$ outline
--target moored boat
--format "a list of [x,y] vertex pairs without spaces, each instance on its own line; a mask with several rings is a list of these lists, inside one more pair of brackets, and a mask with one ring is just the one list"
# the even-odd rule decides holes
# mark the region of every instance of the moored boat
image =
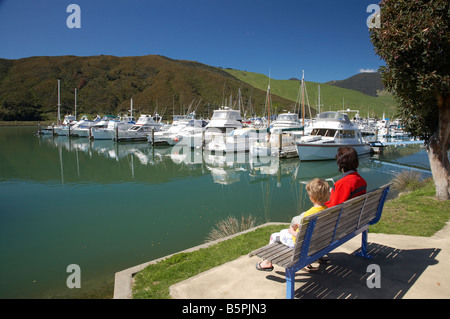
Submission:
[[245,127],[247,128],[239,128],[234,130],[230,132],[225,135],[215,135],[213,138],[205,147],[206,151],[211,151],[228,153],[233,152],[246,152],[250,150],[250,146],[255,142],[261,139],[264,139],[267,133],[267,129],[259,129],[251,128]]
[[359,155],[371,153],[371,146],[363,138],[357,125],[350,122],[347,114],[339,112],[330,111],[321,113],[317,116],[316,121],[310,135],[303,136],[295,142],[300,160],[304,161],[315,160],[326,160],[335,159],[338,148],[342,146],[349,146],[354,148]]
[[[147,141],[147,135],[160,130],[163,124],[161,124],[161,119],[158,115],[154,116],[141,114],[138,120],[132,127],[127,130],[122,131],[118,131],[116,136],[113,139],[117,141]],[[155,119],[156,118],[159,120],[155,121]]]
[[299,119],[299,118],[298,114],[289,112],[287,113],[282,113],[278,115],[276,119],[273,123],[270,129],[271,133],[275,133],[281,131],[302,130],[303,130],[303,126]]

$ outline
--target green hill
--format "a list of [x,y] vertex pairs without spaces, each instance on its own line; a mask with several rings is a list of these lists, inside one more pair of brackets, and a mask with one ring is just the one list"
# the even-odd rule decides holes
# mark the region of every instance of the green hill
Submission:
[[[320,97],[321,111],[337,110],[348,109],[360,111],[360,116],[366,117],[368,113],[371,117],[375,116],[382,117],[383,113],[387,116],[393,116],[397,108],[397,104],[391,95],[385,92],[377,97],[367,95],[355,90],[351,90],[328,84],[306,81],[307,75],[305,75],[306,90],[311,108],[318,108],[318,93],[320,84]],[[300,90],[300,81],[294,80],[277,80],[271,79],[270,82],[272,93],[291,100],[296,101]],[[237,78],[253,86],[262,90],[267,88],[269,81],[268,77],[261,74],[230,69],[226,69],[225,71]],[[309,116],[309,110],[306,106],[306,116]]]
[[[222,105],[238,108],[238,92],[241,92],[241,109],[244,116],[261,115],[265,114],[265,106],[266,92],[269,81],[268,77],[261,74],[212,67],[198,62],[170,59],[162,56],[152,55],[136,57],[118,57],[101,55],[88,57],[67,56],[47,57],[33,57],[15,60],[0,59],[0,120],[55,120],[57,109],[57,79],[61,79],[61,111],[63,115],[74,112],[74,92],[77,87],[77,111],[78,115],[114,114],[125,113],[129,108],[132,97],[135,113],[152,114],[157,111],[166,120],[170,120],[173,113],[178,114],[195,110],[198,115],[208,117],[212,111]],[[391,95],[373,97],[354,90],[350,90],[327,84],[320,84],[321,94],[321,110],[337,110],[343,107],[360,110],[362,117],[368,114],[380,116],[384,113],[391,117],[396,108]],[[272,105],[271,114],[300,109],[296,102],[301,82],[293,80],[271,80]],[[307,116],[314,115],[317,102],[319,83],[306,81],[310,107],[306,106]]]
[[325,83],[343,88],[355,90],[371,96],[377,97],[379,92],[384,90],[384,86],[382,82],[381,74],[377,72],[369,73],[364,73],[364,72],[352,76],[344,80],[330,81]]
[[[57,111],[57,79],[61,80],[61,111],[63,115],[74,112],[74,92],[77,87],[77,113],[94,115],[125,113],[130,107],[130,99],[133,98],[133,106],[136,113],[152,114],[156,111],[163,116],[164,120],[170,120],[173,113],[177,114],[195,110],[197,114],[206,117],[217,107],[225,104],[237,108],[238,104],[238,92],[241,91],[241,107],[243,114],[249,116],[253,112],[259,114],[263,113],[267,88],[258,89],[237,79],[223,70],[196,62],[170,59],[162,56],[151,55],[138,57],[117,57],[104,55],[87,57],[66,56],[48,57],[34,57],[15,60],[0,59],[0,120],[55,120]],[[273,95],[274,105],[290,107],[293,103],[291,100]]]

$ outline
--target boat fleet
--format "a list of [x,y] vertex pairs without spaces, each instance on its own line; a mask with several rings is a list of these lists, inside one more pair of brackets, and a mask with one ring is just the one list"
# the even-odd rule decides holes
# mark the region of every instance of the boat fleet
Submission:
[[[368,129],[364,130],[360,122],[350,119],[347,113],[343,111],[330,111],[320,113],[306,125],[302,125],[297,114],[288,112],[279,114],[275,120],[265,126],[249,121],[243,121],[239,111],[225,106],[213,111],[211,119],[197,119],[194,111],[188,115],[174,116],[172,124],[162,123],[162,118],[158,115],[141,114],[136,121],[132,115],[124,116],[98,116],[92,120],[88,120],[86,116],[77,121],[70,115],[65,117],[61,125],[41,129],[38,133],[48,135],[85,137],[97,140],[130,141],[146,141],[154,146],[165,145],[202,149],[207,152],[220,153],[232,153],[247,152],[252,156],[260,157],[267,156],[274,156],[287,158],[298,157],[303,161],[327,160],[334,159],[338,148],[342,146],[351,146],[361,155],[373,152],[371,145],[363,135],[368,135]],[[381,126],[374,130],[379,137],[397,134],[401,131],[398,125],[383,121]]]
[[[242,120],[241,111],[225,106],[215,109],[210,120],[197,119],[195,112],[184,115],[174,115],[172,124],[163,123],[160,115],[141,114],[137,120],[133,116],[133,103],[131,98],[131,107],[129,115],[119,116],[108,115],[90,120],[85,115],[78,121],[74,115],[66,115],[61,123],[60,119],[59,84],[58,80],[58,125],[54,125],[38,130],[40,134],[48,135],[86,137],[97,140],[111,140],[119,142],[142,141],[148,141],[152,146],[167,145],[192,148],[217,153],[234,153],[249,152],[251,156],[260,157],[274,156],[283,158],[298,157],[303,161],[327,160],[334,159],[338,148],[342,146],[351,146],[361,155],[373,152],[372,145],[362,136],[376,134],[375,140],[379,143],[378,137],[399,136],[403,135],[400,125],[384,118],[380,121],[375,121],[360,119],[358,110],[352,121],[348,115],[351,110],[321,112],[314,118],[300,121],[298,113],[285,112],[278,115],[275,120],[271,122],[272,117],[260,119]],[[267,95],[270,96],[270,84]]]

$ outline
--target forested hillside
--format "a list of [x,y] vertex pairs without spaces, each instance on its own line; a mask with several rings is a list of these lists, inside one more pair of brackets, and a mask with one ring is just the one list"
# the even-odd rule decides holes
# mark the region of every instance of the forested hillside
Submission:
[[[241,81],[219,68],[212,67],[196,62],[170,59],[162,56],[150,55],[137,57],[92,56],[88,57],[65,56],[51,57],[34,57],[15,60],[0,59],[0,120],[52,120],[56,118],[57,106],[57,79],[61,80],[61,110],[62,115],[74,112],[75,87],[77,90],[77,114],[114,114],[125,113],[130,107],[130,100],[132,97],[135,113],[152,114],[156,112],[163,115],[166,120],[170,120],[173,113],[177,114],[195,110],[198,114],[207,117],[216,107],[226,104],[237,109],[239,88],[241,92],[241,108],[244,115],[249,116],[253,113],[261,114],[264,110],[266,92]],[[273,104],[281,108],[293,105],[293,101],[273,95]]]

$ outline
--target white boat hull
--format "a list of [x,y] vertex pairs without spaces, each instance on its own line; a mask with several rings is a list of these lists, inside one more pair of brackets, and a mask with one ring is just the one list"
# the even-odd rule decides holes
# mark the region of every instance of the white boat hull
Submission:
[[326,160],[330,160],[335,159],[337,152],[338,148],[342,146],[347,147],[353,147],[357,151],[358,155],[368,154],[371,152],[371,148],[369,144],[340,144],[332,143],[326,144],[304,143],[296,143],[297,149],[298,154],[301,161]]
[[79,129],[75,129],[71,130],[71,136],[85,137],[89,137],[89,129],[87,128],[81,128]]
[[115,136],[116,133],[115,130],[109,129],[93,129],[91,133],[94,140],[112,140]]
[[60,136],[67,136],[69,132],[68,128],[66,127],[55,127],[54,130],[54,134]]
[[119,131],[117,137],[114,137],[115,140],[122,141],[147,141],[147,135],[152,133],[147,131],[142,132],[124,131]]
[[49,127],[48,128],[44,128],[39,131],[40,134],[45,135],[53,135],[53,128]]
[[226,153],[239,152],[245,152],[249,151],[249,144],[248,139],[247,141],[235,142],[234,143],[228,142],[224,142],[220,143],[216,142],[213,141],[206,145],[205,149],[208,151],[222,152]]
[[167,140],[168,144],[171,145],[184,146],[190,148],[201,148],[203,145],[203,138],[202,133],[194,133],[196,134],[186,135],[181,135],[172,137],[171,139]]

